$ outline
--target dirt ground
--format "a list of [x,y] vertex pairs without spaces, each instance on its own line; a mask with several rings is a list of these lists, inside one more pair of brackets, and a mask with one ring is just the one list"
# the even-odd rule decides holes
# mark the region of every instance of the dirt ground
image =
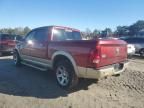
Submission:
[[65,91],[60,88],[57,85],[54,76],[51,72],[43,72],[25,66],[19,67],[21,68],[16,68],[13,63],[10,56],[6,56],[8,57],[0,57],[0,108],[144,108],[144,58],[134,57],[134,59],[131,59],[130,62],[128,69],[119,76],[117,77],[108,77],[107,79],[99,80],[101,81],[97,82],[94,80],[87,80],[81,79],[79,84],[77,88],[73,91]]

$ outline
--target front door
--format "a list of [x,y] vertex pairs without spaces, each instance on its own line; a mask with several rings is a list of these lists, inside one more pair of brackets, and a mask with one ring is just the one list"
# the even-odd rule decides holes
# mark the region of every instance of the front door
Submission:
[[30,31],[32,32],[28,33],[27,37],[26,35],[24,42],[23,40],[19,45],[21,45],[19,47],[20,49],[19,50],[21,54],[23,57],[21,57],[25,59],[27,56],[31,56],[30,55],[32,44],[33,36],[35,35],[35,31]]

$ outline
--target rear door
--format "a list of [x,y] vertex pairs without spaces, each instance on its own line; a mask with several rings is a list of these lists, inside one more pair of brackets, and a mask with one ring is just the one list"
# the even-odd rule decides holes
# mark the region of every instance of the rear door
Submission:
[[31,51],[30,56],[37,59],[38,58],[43,59],[47,58],[47,55],[48,51],[47,53],[48,41],[48,28],[40,28],[36,30],[35,33],[35,34],[32,40],[33,44],[31,47]]

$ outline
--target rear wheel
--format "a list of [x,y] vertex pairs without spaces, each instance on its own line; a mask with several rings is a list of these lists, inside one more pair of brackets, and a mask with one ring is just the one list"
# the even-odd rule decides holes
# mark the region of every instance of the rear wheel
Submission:
[[13,53],[13,57],[14,63],[16,66],[20,66],[21,64],[21,60],[19,55],[17,51],[14,51]]
[[61,88],[62,87],[64,89],[70,89],[76,86],[78,82],[78,77],[76,75],[72,65],[68,60],[64,60],[60,61],[56,64],[55,69],[55,73],[57,82]]

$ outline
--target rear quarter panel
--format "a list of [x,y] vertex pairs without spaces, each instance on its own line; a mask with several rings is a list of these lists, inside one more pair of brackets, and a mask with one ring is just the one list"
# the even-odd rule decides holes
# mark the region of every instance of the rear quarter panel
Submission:
[[48,46],[48,52],[49,58],[51,58],[53,54],[57,51],[64,51],[68,53],[73,57],[75,61],[77,66],[86,67],[87,67],[87,63],[89,59],[89,53],[91,49],[95,47],[95,43],[97,42],[86,41],[82,40],[83,41],[60,41],[50,42]]

